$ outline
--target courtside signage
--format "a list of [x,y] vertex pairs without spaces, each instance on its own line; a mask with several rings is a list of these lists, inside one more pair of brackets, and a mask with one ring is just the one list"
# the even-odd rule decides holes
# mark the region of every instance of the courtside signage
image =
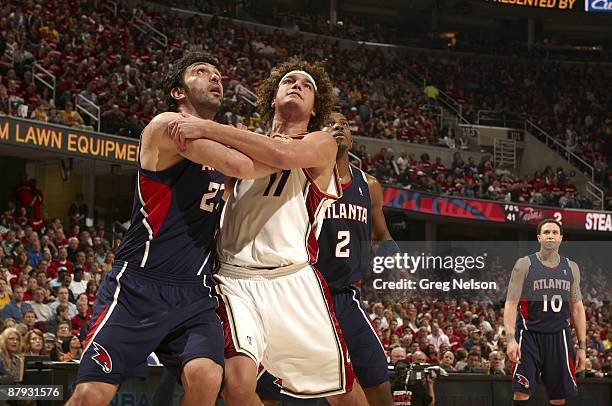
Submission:
[[20,119],[13,117],[1,116],[0,121],[0,144],[7,144],[51,152],[56,152],[60,154],[133,165],[137,162],[138,144],[137,140],[98,133],[64,126],[56,125],[30,120]]
[[[578,0],[484,0],[489,3],[504,4],[514,6],[519,6],[524,7],[546,9],[569,10],[573,10],[575,6],[579,9]],[[589,2],[590,0],[584,0]],[[591,0],[596,2],[597,0]]]
[[612,12],[612,0],[585,0],[585,11],[590,12]]

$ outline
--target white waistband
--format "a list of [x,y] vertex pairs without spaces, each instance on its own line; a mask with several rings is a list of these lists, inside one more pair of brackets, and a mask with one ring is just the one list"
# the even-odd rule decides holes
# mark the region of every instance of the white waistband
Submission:
[[263,278],[270,279],[290,275],[310,266],[308,263],[291,264],[283,267],[273,268],[253,268],[237,266],[225,263],[221,263],[218,272],[219,276],[225,276],[237,278],[253,279],[254,278]]

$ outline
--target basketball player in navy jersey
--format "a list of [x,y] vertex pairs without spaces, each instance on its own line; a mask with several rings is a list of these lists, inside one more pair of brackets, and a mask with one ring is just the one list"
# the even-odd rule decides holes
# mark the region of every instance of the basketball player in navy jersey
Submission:
[[111,401],[119,385],[129,377],[146,377],[148,355],[155,350],[165,364],[181,379],[185,392],[182,405],[211,405],[215,403],[222,379],[224,339],[221,324],[215,312],[218,302],[212,295],[207,278],[212,272],[211,250],[219,218],[219,207],[223,191],[224,178],[221,172],[230,176],[243,177],[253,174],[256,164],[243,154],[208,139],[190,141],[183,151],[179,151],[168,134],[168,123],[184,113],[212,120],[222,104],[223,88],[216,60],[203,53],[192,53],[175,62],[164,82],[168,105],[177,111],[159,114],[148,124],[141,135],[138,164],[138,176],[131,225],[118,249],[113,267],[99,289],[93,315],[77,375],[77,386],[68,405],[106,405]]
[[333,305],[324,279],[314,266],[318,253],[317,239],[326,209],[342,193],[335,168],[337,145],[330,133],[322,130],[333,105],[333,87],[322,65],[293,59],[276,67],[258,88],[258,102],[263,120],[271,124],[272,133],[268,137],[188,116],[171,123],[171,132],[180,146],[184,139],[204,137],[229,145],[271,167],[278,167],[283,170],[259,179],[235,182],[225,206],[220,235],[217,244],[217,255],[220,266],[215,278],[217,289],[223,302],[220,306],[226,334],[226,365],[224,379],[224,399],[229,406],[262,405],[255,392],[258,368],[260,364],[282,380],[282,393],[301,398],[327,397],[332,404],[365,405],[367,401],[360,387],[356,382],[341,331],[333,313]]
[[[327,209],[320,235],[318,240],[320,248],[317,266],[327,281],[334,305],[334,310],[345,339],[356,376],[364,391],[370,405],[383,406],[392,406],[393,402],[388,373],[388,364],[383,347],[368,317],[360,305],[358,289],[353,284],[363,279],[362,271],[369,265],[368,256],[363,254],[364,247],[372,241],[381,241],[389,255],[400,251],[388,231],[383,211],[383,198],[381,185],[374,177],[349,164],[349,151],[352,145],[352,138],[347,119],[341,113],[332,113],[326,127],[336,141],[338,146],[336,161],[344,194]],[[277,380],[266,372],[258,380],[258,393],[266,405],[275,405],[276,401],[286,400],[294,402],[299,400],[282,395]]]
[[[580,290],[580,272],[576,263],[558,254],[563,235],[563,226],[552,218],[541,221],[537,228],[537,237],[541,247],[537,253],[519,259],[516,263],[511,275],[504,312],[504,324],[508,342],[507,353],[513,364],[512,389],[514,393],[514,406],[526,405],[531,394],[533,394],[539,382],[543,382],[547,390],[551,405],[564,405],[566,397],[577,396],[576,372],[584,369],[586,357],[586,317]],[[574,352],[569,322],[570,318],[574,324],[579,344],[574,364]]]

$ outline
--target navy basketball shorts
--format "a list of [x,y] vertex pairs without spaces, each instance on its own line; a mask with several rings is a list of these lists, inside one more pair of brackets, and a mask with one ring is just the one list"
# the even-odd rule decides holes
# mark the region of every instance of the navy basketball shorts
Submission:
[[131,270],[125,262],[117,261],[106,277],[98,291],[93,313],[86,340],[83,344],[83,353],[75,382],[94,381],[118,384],[132,377],[147,377],[147,357],[154,351],[160,360],[178,378],[185,363],[196,358],[209,358],[223,367],[224,340],[222,327],[216,314],[217,300],[202,280],[179,278],[172,274],[158,275],[147,270]]
[[[356,376],[362,388],[370,388],[381,384],[389,380],[388,364],[384,349],[369,318],[361,307],[359,300],[359,294],[356,288],[352,287],[342,291],[331,294],[334,307],[334,311],[345,340],[350,358]],[[278,379],[266,372],[259,375],[257,391],[262,400],[290,400],[295,403],[295,398],[281,394]],[[298,402],[302,404],[315,404],[311,402]]]
[[539,333],[521,329],[516,331],[516,338],[520,346],[521,358],[518,364],[513,365],[513,373],[512,388],[513,392],[522,392],[530,395],[534,393],[539,383],[543,383],[551,400],[564,399],[578,395],[574,362],[575,358],[570,330],[567,328],[558,332],[552,333]]

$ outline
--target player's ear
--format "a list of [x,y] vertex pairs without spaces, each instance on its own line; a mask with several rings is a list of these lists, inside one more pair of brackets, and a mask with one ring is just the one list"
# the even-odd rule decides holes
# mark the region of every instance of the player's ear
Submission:
[[313,110],[311,114],[313,117],[316,117],[316,112],[313,108]]
[[174,87],[170,92],[171,97],[173,97],[176,101],[184,99],[185,97],[184,91],[180,88],[178,87]]

